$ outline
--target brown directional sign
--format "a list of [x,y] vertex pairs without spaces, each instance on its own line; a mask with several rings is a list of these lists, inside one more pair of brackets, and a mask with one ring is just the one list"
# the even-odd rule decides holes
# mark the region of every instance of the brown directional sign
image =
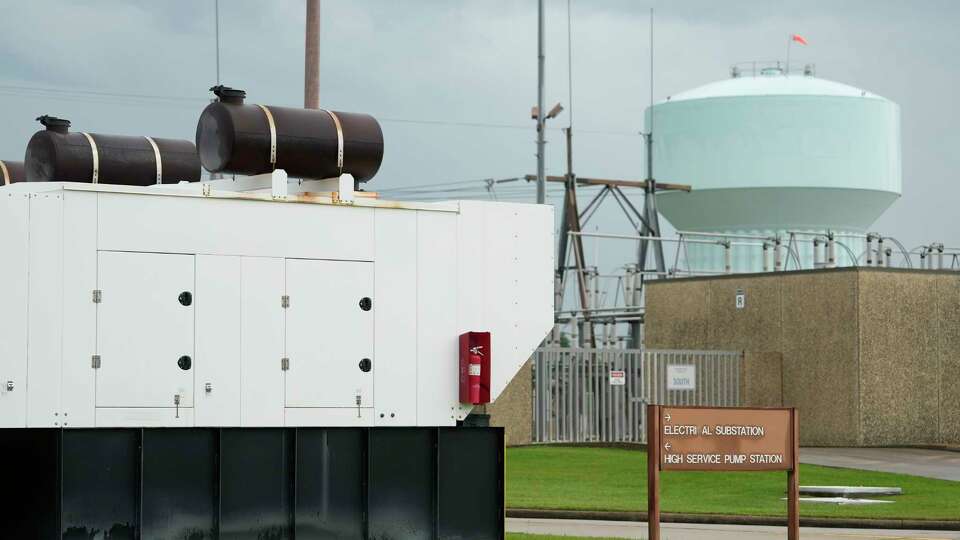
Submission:
[[739,471],[787,471],[787,540],[799,540],[799,433],[797,410],[790,409],[674,407],[651,404],[647,406],[647,432],[648,540],[660,540],[660,470]]
[[752,409],[669,407],[660,407],[660,469],[665,470],[787,471],[792,470],[793,456],[791,413],[790,409]]

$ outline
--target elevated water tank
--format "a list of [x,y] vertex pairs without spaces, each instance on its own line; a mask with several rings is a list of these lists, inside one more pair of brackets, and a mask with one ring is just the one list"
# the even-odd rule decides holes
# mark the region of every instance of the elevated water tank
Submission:
[[[733,77],[675,95],[653,106],[653,175],[658,181],[692,184],[693,192],[665,192],[657,196],[658,210],[678,230],[782,237],[786,243],[789,231],[834,232],[843,245],[837,248],[837,265],[850,265],[854,256],[864,262],[864,242],[860,237],[901,194],[900,106],[887,99],[858,88],[814,77],[810,69],[795,75],[774,67],[745,73],[734,68]],[[690,245],[688,249],[689,263],[706,271],[723,269],[723,248]],[[732,250],[734,271],[760,271],[762,264],[762,247],[738,245]],[[804,268],[813,266],[812,238],[799,236],[796,251]],[[797,267],[795,256],[785,261],[789,270]],[[651,108],[646,109],[647,130],[651,130]]]

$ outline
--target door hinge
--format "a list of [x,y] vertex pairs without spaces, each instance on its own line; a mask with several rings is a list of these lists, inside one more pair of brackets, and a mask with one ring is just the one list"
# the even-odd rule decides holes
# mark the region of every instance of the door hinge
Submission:
[[100,369],[101,365],[101,359],[100,355],[93,355],[92,358],[91,365],[93,369]]
[[92,291],[92,302],[98,304],[102,302],[102,290],[96,289]]
[[281,300],[281,307],[285,309],[290,307],[290,299],[289,295],[282,295]]
[[282,358],[281,361],[281,368],[284,372],[285,371],[289,370],[290,366],[290,362],[289,358]]

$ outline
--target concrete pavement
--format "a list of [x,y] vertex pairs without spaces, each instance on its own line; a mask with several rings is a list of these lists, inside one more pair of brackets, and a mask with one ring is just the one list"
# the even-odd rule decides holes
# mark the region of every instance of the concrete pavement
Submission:
[[800,462],[818,465],[852,468],[897,473],[956,481],[960,481],[960,452],[906,448],[815,448],[803,447],[800,451]]
[[[561,519],[507,518],[506,523],[507,532],[572,536],[647,539],[647,524],[642,522],[569,520]],[[661,540],[781,540],[786,537],[785,527],[695,524],[662,523],[661,528]],[[810,528],[803,527],[800,532],[803,540],[960,540],[960,532],[933,531],[884,530]]]

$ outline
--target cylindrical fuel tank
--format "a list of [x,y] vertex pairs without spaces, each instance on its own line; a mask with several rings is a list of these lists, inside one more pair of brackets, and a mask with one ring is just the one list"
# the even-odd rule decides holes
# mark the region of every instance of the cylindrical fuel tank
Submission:
[[196,141],[203,167],[212,172],[253,175],[269,173],[275,169],[284,169],[291,177],[317,179],[332,178],[348,172],[356,181],[365,182],[376,174],[383,159],[383,135],[379,123],[371,115],[333,111],[244,104],[245,91],[220,86],[211,89],[220,100],[205,107],[198,122]]
[[195,146],[190,141],[182,140],[132,136],[106,135],[69,131],[70,121],[48,116],[42,116],[37,119],[47,128],[34,134],[27,146],[25,164],[27,181],[70,181],[143,186],[162,183],[166,184],[184,181],[194,182],[200,179],[201,169]]
[[0,160],[0,186],[24,181],[25,179],[24,163],[21,161],[14,161]]

